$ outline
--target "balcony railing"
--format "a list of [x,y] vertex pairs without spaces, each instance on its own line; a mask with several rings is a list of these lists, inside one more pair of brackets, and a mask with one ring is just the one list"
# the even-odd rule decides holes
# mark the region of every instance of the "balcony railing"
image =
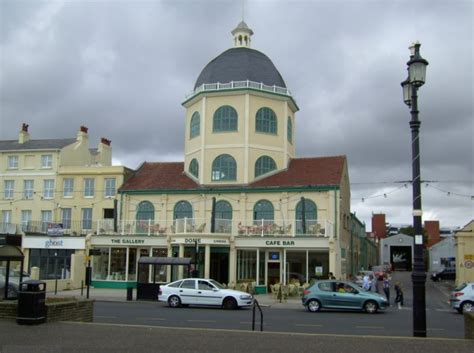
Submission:
[[7,223],[0,223],[0,234],[16,234],[17,232],[17,224]]
[[32,221],[24,222],[18,226],[18,231],[24,232],[26,234],[38,234],[52,236],[79,236],[84,235],[95,232],[97,225],[97,221],[86,220],[82,221],[67,221],[63,223],[53,222],[36,221]]
[[[223,219],[216,219],[215,222],[214,234],[225,234],[239,236],[267,236],[330,237],[334,236],[334,228],[331,222],[324,220],[296,220],[291,221],[285,220],[246,220],[246,221]],[[127,235],[134,234],[152,236],[163,236],[173,234],[212,234],[210,220],[196,218],[185,218],[176,220],[169,222],[162,220],[135,220],[129,221],[123,220],[118,222],[116,232],[112,220],[99,220],[97,223],[97,234],[105,235],[110,234],[116,234]]]
[[266,85],[260,82],[245,80],[247,81],[234,81],[226,83],[211,83],[203,84],[195,89],[189,94],[184,98],[187,99],[201,92],[216,91],[229,90],[234,89],[249,88],[258,90],[262,91],[276,93],[291,96],[291,92],[286,88],[273,85],[273,86]]

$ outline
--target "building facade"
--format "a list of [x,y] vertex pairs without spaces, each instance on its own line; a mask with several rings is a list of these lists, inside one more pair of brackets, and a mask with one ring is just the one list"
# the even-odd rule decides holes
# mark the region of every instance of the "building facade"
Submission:
[[89,148],[88,128],[81,126],[76,138],[39,140],[30,138],[27,124],[23,124],[18,140],[0,141],[0,184],[3,189],[0,202],[0,234],[23,234],[22,242],[28,271],[35,267],[39,267],[39,278],[43,280],[59,278],[69,283],[73,277],[72,273],[77,272],[76,287],[83,280],[84,264],[85,235],[97,231],[97,221],[113,223],[116,191],[123,182],[128,170],[121,166],[112,166],[112,151],[110,139],[102,138],[97,148]]
[[212,278],[224,283],[253,282],[262,287],[294,281],[306,283],[314,279],[327,277],[330,272],[343,279],[349,271],[350,221],[350,189],[346,156],[297,158],[295,151],[295,129],[298,107],[279,72],[268,57],[250,47],[253,31],[242,21],[233,32],[234,46],[213,59],[201,72],[190,95],[185,99],[184,162],[168,163],[143,163],[119,190],[119,219],[115,228],[99,221],[100,232],[91,238],[91,247],[101,254],[93,256],[93,284],[97,287],[116,287],[133,286],[138,277],[153,281],[166,282],[189,275],[182,270],[164,267],[154,274],[145,269],[143,273],[138,273],[138,259],[143,256],[191,257],[198,275]]

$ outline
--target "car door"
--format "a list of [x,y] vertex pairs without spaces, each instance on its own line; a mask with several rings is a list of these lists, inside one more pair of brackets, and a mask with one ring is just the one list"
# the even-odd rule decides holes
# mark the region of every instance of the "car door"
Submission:
[[219,290],[208,281],[206,280],[198,280],[197,283],[198,287],[199,303],[205,305],[222,305],[222,296]]
[[315,298],[320,300],[322,306],[325,307],[333,307],[334,305],[334,290],[333,283],[329,281],[322,281],[317,284],[318,288],[318,290],[314,293],[316,294]]
[[194,279],[185,279],[181,284],[181,285],[178,289],[178,295],[180,296],[182,304],[199,304],[199,296],[197,292],[198,292],[196,286],[196,280]]
[[333,294],[333,305],[338,308],[354,308],[358,307],[358,303],[357,296],[353,292],[353,287],[348,284],[344,282],[335,282],[335,291]]

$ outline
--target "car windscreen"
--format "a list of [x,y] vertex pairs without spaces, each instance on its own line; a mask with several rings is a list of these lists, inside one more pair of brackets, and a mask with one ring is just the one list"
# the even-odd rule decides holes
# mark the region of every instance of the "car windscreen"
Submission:
[[213,284],[216,288],[221,289],[225,289],[225,287],[221,284],[218,282],[214,280],[210,280],[209,282]]

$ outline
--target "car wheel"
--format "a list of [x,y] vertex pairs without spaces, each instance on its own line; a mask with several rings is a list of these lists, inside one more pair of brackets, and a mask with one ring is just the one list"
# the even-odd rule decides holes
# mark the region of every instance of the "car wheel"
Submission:
[[313,312],[317,312],[320,310],[321,306],[320,302],[319,301],[315,299],[312,299],[308,301],[306,305],[308,311]]
[[181,301],[179,297],[175,295],[169,297],[168,302],[169,306],[173,308],[176,308],[181,306]]
[[366,313],[372,314],[376,313],[378,310],[378,306],[376,302],[374,301],[367,301],[364,305],[364,309]]
[[235,299],[230,297],[226,298],[225,298],[223,302],[222,307],[227,310],[232,310],[237,308],[237,303]]
[[473,312],[474,310],[474,303],[469,301],[465,301],[461,306],[461,312]]

